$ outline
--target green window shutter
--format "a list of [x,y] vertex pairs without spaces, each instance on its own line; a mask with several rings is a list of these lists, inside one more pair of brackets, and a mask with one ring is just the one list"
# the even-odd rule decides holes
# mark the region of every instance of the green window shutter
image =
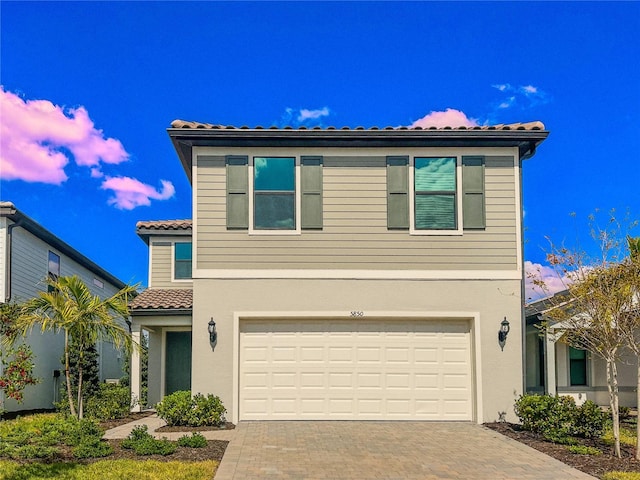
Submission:
[[322,195],[323,185],[323,157],[319,156],[301,156],[301,229],[322,229],[323,225],[323,199]]
[[248,156],[226,156],[226,180],[227,184],[226,203],[226,211],[227,215],[226,222],[227,228],[232,229],[248,229],[249,219],[248,184]]
[[392,157],[387,157],[387,224],[389,229],[409,229],[409,202],[408,157],[402,156],[394,156]]
[[463,215],[463,229],[482,229],[486,227],[485,198],[485,164],[484,157],[480,156],[463,156],[462,161],[463,169],[462,173]]

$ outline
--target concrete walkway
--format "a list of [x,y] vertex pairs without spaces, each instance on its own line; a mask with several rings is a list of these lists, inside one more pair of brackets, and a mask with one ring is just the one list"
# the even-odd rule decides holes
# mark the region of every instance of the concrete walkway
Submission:
[[[158,417],[156,413],[143,418],[114,428],[107,430],[102,438],[109,439],[123,439],[127,437],[137,425],[147,425],[149,433],[152,433],[157,438],[166,438],[174,441],[183,436],[188,434],[188,432],[156,432],[157,429],[166,425],[166,422]],[[199,432],[209,440],[221,440],[230,441],[234,436],[235,430],[216,430],[212,431],[205,431]]]
[[[275,421],[271,422],[241,422],[235,430],[202,432],[206,438],[230,441],[222,461],[215,475],[215,480],[290,479],[331,479],[354,480],[384,479],[411,480],[459,479],[494,480],[569,480],[594,478],[524,445],[478,425],[469,423],[397,422],[315,422]],[[109,430],[104,438],[125,438],[136,424],[147,424],[151,430],[164,423],[154,415],[129,424]],[[155,435],[174,439],[185,434],[172,432]]]

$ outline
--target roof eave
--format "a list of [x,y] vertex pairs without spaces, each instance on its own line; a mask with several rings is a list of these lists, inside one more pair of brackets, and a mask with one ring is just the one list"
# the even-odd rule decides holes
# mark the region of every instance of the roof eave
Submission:
[[321,130],[252,129],[169,128],[167,131],[190,182],[192,181],[192,148],[196,146],[224,146],[228,147],[245,146],[278,146],[299,147],[310,146],[359,148],[364,147],[382,147],[386,146],[401,147],[449,146],[453,147],[476,146],[518,147],[521,159],[530,158],[535,152],[538,145],[547,138],[549,132],[545,130],[527,130],[521,129],[505,130],[445,129],[423,130]]
[[192,229],[160,229],[138,228],[135,233],[145,242],[148,246],[149,244],[150,237],[155,236],[173,237],[174,236],[192,236]]
[[192,308],[142,308],[140,309],[130,309],[130,316],[146,316],[169,315],[192,315]]

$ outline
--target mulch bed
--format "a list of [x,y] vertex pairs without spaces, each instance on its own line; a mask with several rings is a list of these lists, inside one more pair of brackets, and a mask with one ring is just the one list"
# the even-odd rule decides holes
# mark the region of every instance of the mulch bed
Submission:
[[200,426],[196,427],[180,426],[164,426],[159,428],[154,431],[158,432],[196,432],[207,431],[230,430],[235,429],[235,424],[227,422],[220,426]]
[[580,439],[580,444],[597,448],[602,451],[602,455],[581,455],[571,453],[566,446],[552,443],[544,440],[541,436],[521,429],[519,425],[505,422],[483,424],[488,428],[529,446],[581,471],[599,478],[607,472],[612,471],[621,471],[640,472],[640,463],[634,459],[634,448],[629,446],[621,445],[622,458],[618,458],[613,455],[613,448],[599,439]]
[[149,411],[143,412],[134,412],[130,413],[125,417],[119,419],[111,420],[105,420],[100,422],[100,426],[104,429],[107,430],[144,418],[153,414],[155,412]]

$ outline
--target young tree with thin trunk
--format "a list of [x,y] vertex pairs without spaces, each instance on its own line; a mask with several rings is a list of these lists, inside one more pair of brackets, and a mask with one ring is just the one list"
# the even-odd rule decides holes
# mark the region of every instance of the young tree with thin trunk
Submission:
[[[42,330],[64,331],[64,355],[67,392],[71,414],[79,418],[83,418],[83,398],[82,394],[83,359],[87,350],[99,341],[110,340],[118,348],[123,348],[128,355],[135,346],[127,330],[118,319],[127,319],[129,315],[128,304],[136,290],[134,286],[126,286],[111,297],[104,299],[93,295],[85,283],[77,275],[55,279],[47,279],[47,284],[51,287],[49,292],[40,292],[39,296],[26,303],[17,322],[18,327],[24,334],[38,324]],[[77,348],[78,360],[77,377],[78,397],[74,400],[72,391],[70,365],[70,342],[71,338]]]
[[[640,237],[634,238],[627,236],[627,244],[629,251],[629,258],[620,266],[626,276],[626,286],[628,294],[630,298],[630,304],[626,313],[619,327],[623,334],[627,348],[633,352],[636,358],[637,366],[637,374],[636,397],[637,406],[640,407]],[[640,422],[637,422],[635,459],[640,460]]]
[[[598,226],[595,216],[590,216],[591,238],[597,242],[597,256],[590,256],[580,248],[572,249],[552,246],[551,253],[547,255],[547,261],[556,271],[559,278],[566,282],[567,289],[556,304],[551,306],[544,327],[562,332],[561,341],[575,348],[586,350],[604,361],[606,366],[607,383],[613,427],[614,449],[616,456],[620,457],[619,395],[617,366],[624,349],[628,344],[628,336],[622,326],[629,323],[629,313],[633,304],[633,297],[630,293],[629,284],[629,270],[625,263],[627,257],[625,248],[620,239],[620,225],[611,212],[606,227],[602,228]],[[544,286],[544,282],[538,279],[538,285]]]

